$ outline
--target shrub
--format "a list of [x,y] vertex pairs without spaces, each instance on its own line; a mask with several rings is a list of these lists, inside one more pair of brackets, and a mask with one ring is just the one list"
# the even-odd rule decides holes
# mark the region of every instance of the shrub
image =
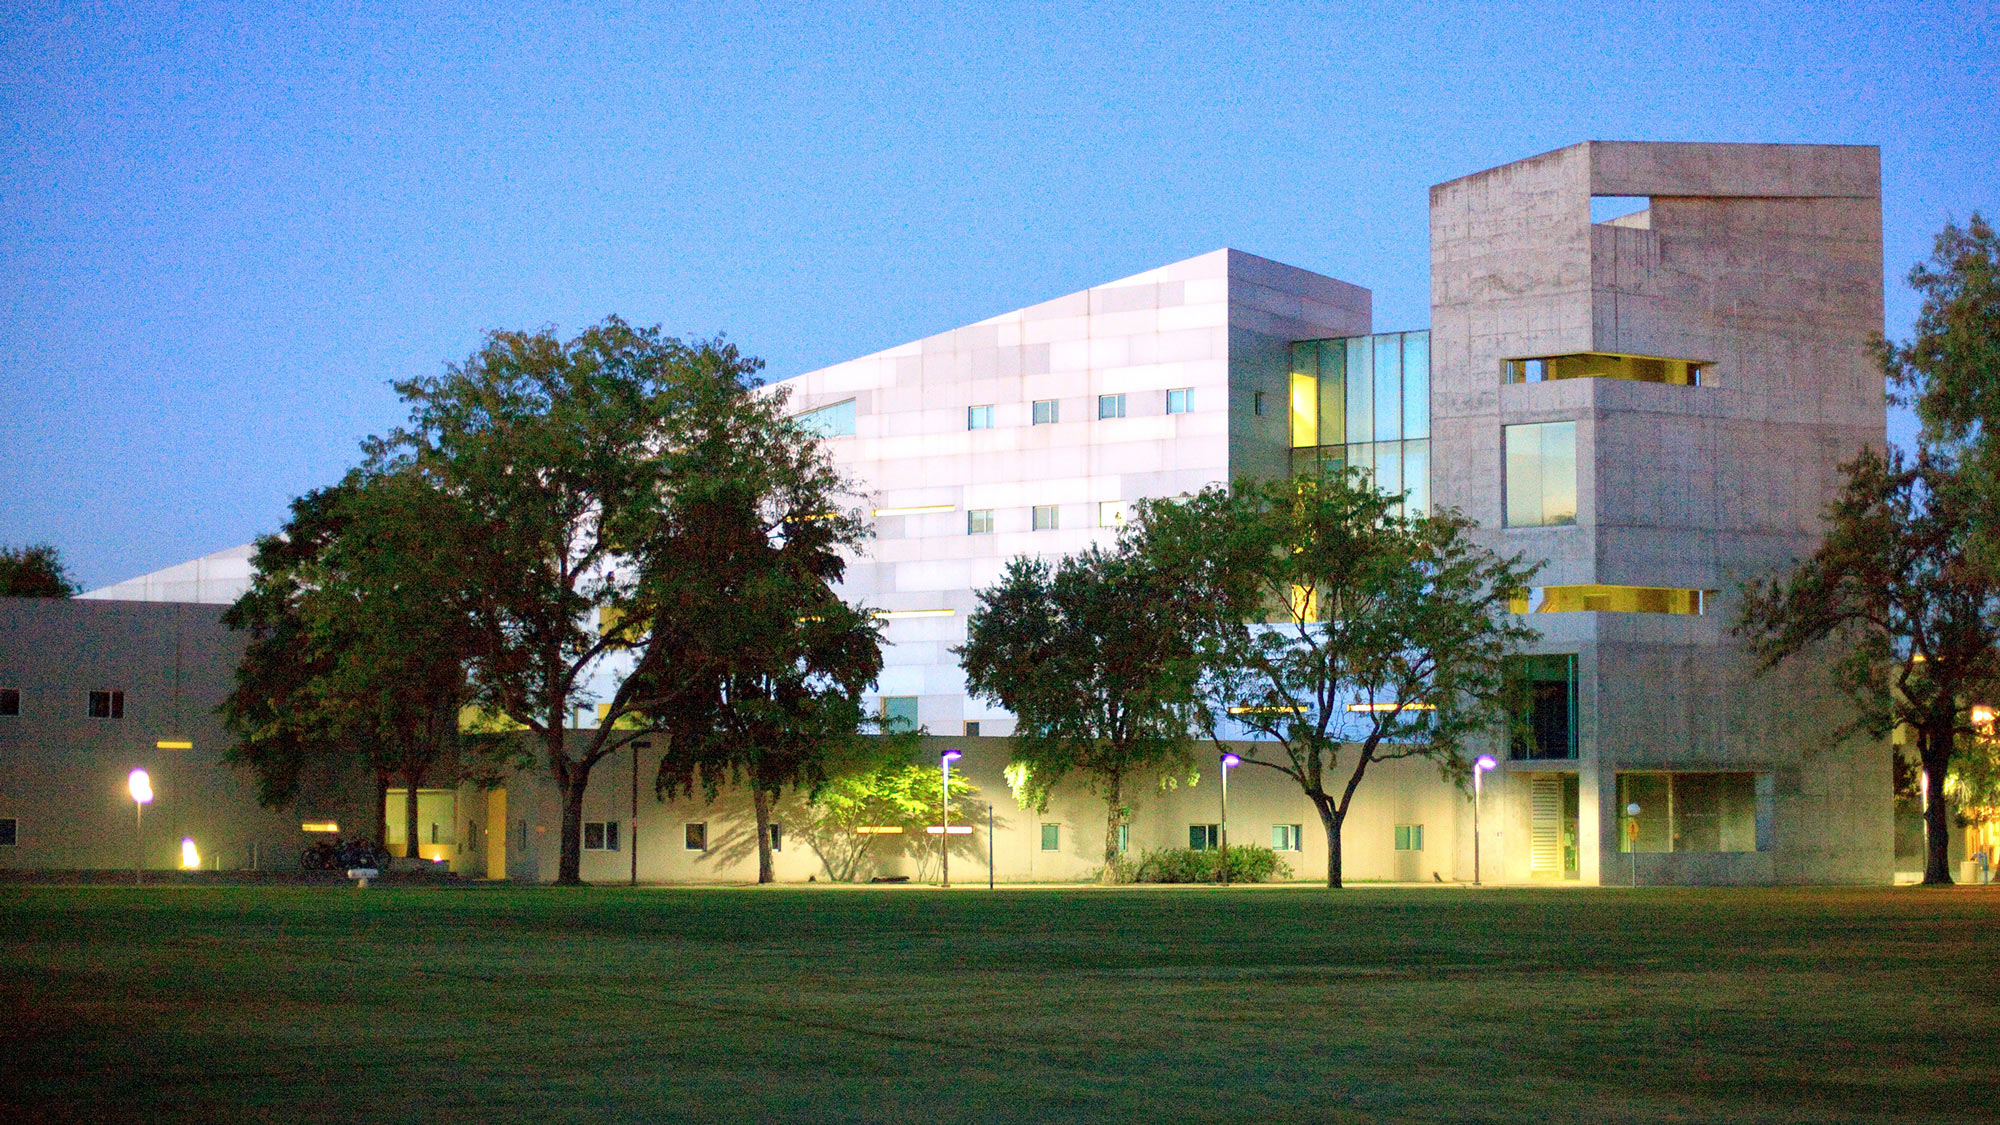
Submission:
[[[1178,848],[1146,852],[1137,865],[1131,881],[1146,883],[1198,883],[1219,881],[1220,855],[1219,851]],[[1254,883],[1291,878],[1291,868],[1269,848],[1253,845],[1233,845],[1228,849],[1230,882]]]

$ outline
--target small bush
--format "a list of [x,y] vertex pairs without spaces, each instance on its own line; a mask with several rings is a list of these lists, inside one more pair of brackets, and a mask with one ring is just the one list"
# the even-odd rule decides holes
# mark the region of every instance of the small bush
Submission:
[[[1221,852],[1214,850],[1199,850],[1181,848],[1150,851],[1144,854],[1133,873],[1132,881],[1144,883],[1202,883],[1219,881]],[[1291,868],[1270,849],[1254,845],[1232,845],[1228,850],[1230,882],[1255,883],[1291,878]]]

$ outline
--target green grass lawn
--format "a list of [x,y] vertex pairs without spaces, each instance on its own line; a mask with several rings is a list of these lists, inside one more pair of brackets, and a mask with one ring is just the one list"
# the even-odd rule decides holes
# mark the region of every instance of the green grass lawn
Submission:
[[2000,1117],[1999,890],[1817,890],[1115,889],[960,889],[52,888],[0,886],[0,1119],[505,1120],[1150,1120],[1695,1121],[1979,1120]]

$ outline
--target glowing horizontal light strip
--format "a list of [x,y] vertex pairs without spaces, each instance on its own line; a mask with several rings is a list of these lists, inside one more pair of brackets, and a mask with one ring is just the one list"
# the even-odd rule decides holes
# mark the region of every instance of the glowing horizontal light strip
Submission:
[[1228,708],[1228,713],[1233,715],[1298,713],[1302,710],[1296,706],[1254,706],[1240,705]]
[[955,610],[944,607],[944,609],[890,610],[875,610],[873,616],[883,619],[917,618],[928,617],[947,617],[955,615]]
[[904,829],[899,826],[860,826],[855,829],[856,833],[862,835],[889,835],[904,834]]
[[192,741],[187,740],[164,739],[156,741],[156,748],[170,750],[190,750],[194,748]]
[[339,823],[332,821],[325,822],[305,822],[300,825],[301,831],[316,833],[339,833]]
[[891,516],[902,516],[948,512],[956,510],[956,504],[935,504],[928,505],[875,508],[873,514],[878,517]]
[[952,835],[970,835],[974,831],[970,825],[962,825],[940,826],[934,825],[925,827],[926,834],[934,836],[947,834]]
[[1346,709],[1351,712],[1390,712],[1399,710],[1408,711],[1428,711],[1435,710],[1435,706],[1427,703],[1413,703],[1401,704],[1385,702],[1349,704]]

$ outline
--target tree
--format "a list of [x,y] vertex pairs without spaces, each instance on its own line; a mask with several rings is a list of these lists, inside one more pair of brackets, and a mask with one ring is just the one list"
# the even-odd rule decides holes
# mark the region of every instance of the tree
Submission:
[[80,590],[69,574],[57,548],[47,544],[35,544],[18,548],[0,547],[0,596],[11,597],[73,598]]
[[[470,682],[481,709],[527,729],[563,804],[557,883],[580,884],[582,809],[590,771],[603,758],[645,731],[644,715],[662,702],[640,694],[660,659],[661,622],[674,620],[691,576],[669,556],[675,498],[693,483],[741,466],[707,463],[717,447],[699,438],[735,425],[752,429],[776,424],[776,405],[749,392],[760,363],[720,340],[690,344],[612,317],[565,342],[551,332],[494,332],[466,362],[437,375],[395,384],[412,409],[408,425],[368,444],[370,471],[418,473],[440,497],[429,520],[461,552],[458,580],[443,590],[473,622]],[[578,721],[577,709],[595,703],[599,713],[595,727]]]
[[342,484],[298,499],[284,532],[258,541],[253,587],[224,614],[225,623],[251,634],[232,692],[219,709],[237,740],[224,758],[255,770],[265,804],[282,807],[295,801],[304,774],[321,764],[336,769],[347,760],[363,761],[377,779],[375,839],[387,837],[382,794],[397,779],[405,786],[404,835],[413,856],[417,840],[417,791],[459,763],[458,713],[466,698],[467,620],[436,594],[453,567],[455,551],[432,535],[425,518],[434,499],[416,479],[352,474]]
[[1966,513],[1976,523],[1972,552],[1987,568],[2000,571],[2000,400],[2000,237],[1976,211],[1964,228],[1948,223],[1936,238],[1931,262],[1914,265],[1907,280],[1923,298],[1912,339],[1905,344],[1882,341],[1877,352],[1888,378],[1919,415],[1925,447],[1960,460],[1978,500]]
[[1052,788],[1072,774],[1081,774],[1107,804],[1102,882],[1116,881],[1120,831],[1131,815],[1125,801],[1136,776],[1153,773],[1165,785],[1190,772],[1195,662],[1190,604],[1165,587],[1160,576],[1123,541],[1114,549],[1093,546],[1054,564],[1027,556],[1013,559],[997,584],[979,592],[979,605],[968,622],[966,644],[957,648],[971,694],[1004,705],[1017,719],[1010,776],[1022,780],[1017,796],[1037,809],[1045,808]]
[[1818,550],[1788,575],[1748,583],[1736,631],[1750,643],[1765,670],[1794,657],[1832,649],[1832,672],[1856,709],[1848,729],[1883,738],[1904,724],[1913,730],[1927,798],[1925,883],[1948,884],[1949,775],[1963,739],[1975,733],[1972,709],[2000,686],[2000,587],[1990,569],[1967,560],[1975,528],[1968,512],[1978,501],[1973,487],[1949,459],[1921,450],[1914,459],[1866,451],[1843,470],[1848,481],[1828,513],[1828,531]]
[[844,757],[854,756],[866,718],[861,699],[882,669],[880,624],[867,610],[846,605],[833,588],[845,574],[845,553],[862,545],[870,529],[855,514],[837,508],[848,487],[816,435],[781,415],[782,397],[684,437],[708,471],[677,486],[668,500],[666,518],[641,553],[655,561],[659,587],[671,593],[652,622],[653,643],[636,674],[647,720],[670,735],[656,788],[667,796],[703,790],[712,800],[724,782],[745,784],[751,793],[757,831],[760,883],[773,882],[772,807],[787,788],[817,791]]
[[[900,841],[917,851],[921,863],[929,860],[925,829],[943,815],[945,802],[939,766],[908,761],[907,746],[898,745],[869,767],[833,778],[804,803],[801,835],[821,861],[830,879],[841,882],[855,882],[879,855],[886,841]],[[958,772],[950,775],[949,805],[952,824],[970,823],[972,814],[967,803],[978,790]],[[862,829],[893,829],[891,833],[863,832]]]
[[1297,783],[1318,812],[1328,840],[1328,887],[1341,886],[1341,829],[1368,770],[1378,761],[1425,758],[1462,786],[1470,770],[1463,750],[1469,738],[1504,722],[1504,658],[1537,634],[1509,614],[1508,598],[1538,571],[1471,543],[1471,522],[1453,512],[1406,518],[1392,514],[1394,501],[1349,474],[1322,477],[1238,483],[1232,491],[1214,486],[1185,501],[1143,504],[1137,520],[1138,548],[1203,615],[1198,647],[1203,666],[1198,717],[1217,742],[1234,724],[1257,739],[1241,751],[1243,764],[1276,770]]

